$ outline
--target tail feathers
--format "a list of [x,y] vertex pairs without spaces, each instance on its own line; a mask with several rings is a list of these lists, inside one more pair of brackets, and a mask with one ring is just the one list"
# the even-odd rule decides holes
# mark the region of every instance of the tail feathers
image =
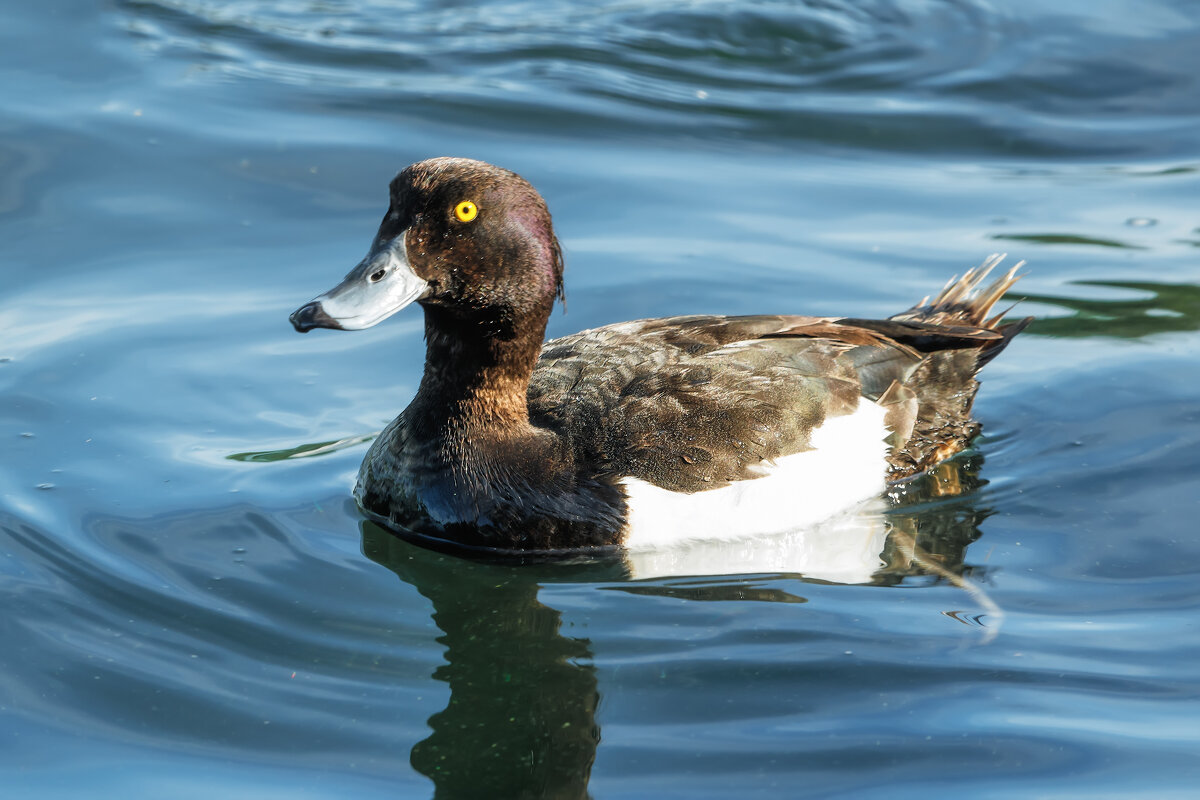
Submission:
[[1002,325],[1002,321],[1015,305],[989,317],[995,305],[1019,279],[1018,270],[1025,265],[1025,261],[1018,262],[1000,277],[985,286],[984,282],[989,275],[1005,258],[1006,254],[992,254],[978,267],[968,270],[962,277],[954,276],[932,300],[928,296],[911,309],[894,316],[891,320],[917,322],[945,326],[969,326],[998,332],[1002,338],[989,342],[980,348],[975,367],[976,371],[1001,353],[1013,338],[1032,322],[1033,317],[1027,317]]
[[[939,294],[890,319],[891,324],[918,327],[929,334],[928,346],[918,347],[925,357],[905,382],[916,395],[917,411],[910,435],[889,454],[890,479],[897,480],[925,470],[965,448],[980,427],[969,415],[978,386],[975,376],[981,368],[1003,351],[1011,340],[1033,320],[1029,318],[1003,323],[1005,312],[992,315],[994,307],[1019,278],[1017,272],[1025,262],[1020,262],[988,285],[984,281],[1005,256],[993,255],[961,277],[952,278]],[[945,332],[943,341],[934,334],[940,328]],[[902,407],[898,406],[892,416],[900,414]]]
[[1005,258],[1005,254],[992,254],[978,267],[969,270],[961,277],[955,276],[946,285],[939,294],[932,298],[926,297],[914,307],[890,318],[894,320],[910,321],[949,326],[970,326],[995,330],[1005,313],[987,318],[997,302],[1021,277],[1016,273],[1026,262],[1020,261],[1002,276],[983,288],[983,283],[989,275]]
[[988,344],[981,350],[977,360],[977,369],[980,369],[1002,352],[1016,335],[1022,331],[1033,321],[1033,317],[1025,317],[1004,325],[997,327],[997,324],[1003,316],[1002,314],[988,321],[986,327],[997,330],[1003,337],[1000,341]]

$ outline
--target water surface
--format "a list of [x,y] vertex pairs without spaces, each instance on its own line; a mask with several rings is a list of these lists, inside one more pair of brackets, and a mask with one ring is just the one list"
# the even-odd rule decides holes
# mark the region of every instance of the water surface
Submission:
[[[1200,515],[1200,29],[1190,2],[870,2],[433,3],[131,0],[13,5],[0,37],[0,593],[0,770],[12,797],[581,797],[913,797],[948,791],[976,797],[1191,796],[1200,777],[1199,631]],[[753,570],[637,578],[621,559],[534,565],[475,563],[408,544],[363,521],[348,495],[367,442],[409,399],[421,374],[420,315],[406,312],[365,333],[294,335],[286,314],[337,279],[365,252],[396,169],[434,154],[482,158],[522,172],[546,195],[567,254],[568,312],[551,319],[551,336],[624,319],[681,313],[894,314],[997,249],[1031,262],[1018,293],[1037,322],[987,369],[975,411],[986,427],[974,453],[898,493],[874,571],[849,583],[770,560]],[[965,575],[1000,611],[962,589]]]

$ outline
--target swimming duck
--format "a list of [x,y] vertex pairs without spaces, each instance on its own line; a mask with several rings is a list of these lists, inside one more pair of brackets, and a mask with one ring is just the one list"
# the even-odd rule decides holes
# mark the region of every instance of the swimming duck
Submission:
[[883,492],[887,483],[920,473],[964,448],[980,428],[970,417],[978,370],[1002,350],[1030,319],[1002,324],[991,308],[1016,280],[1016,267],[986,287],[983,279],[1002,257],[995,256],[913,308],[884,320],[783,315],[670,317],[614,324],[543,342],[555,300],[563,298],[563,257],[543,197],[519,175],[481,161],[437,157],[408,166],[390,183],[390,204],[366,257],[337,286],[296,310],[289,319],[297,331],[367,329],[414,302],[423,306],[427,349],[423,378],[412,402],[373,442],[359,472],[355,495],[366,513],[394,528],[467,546],[506,551],[552,551],[604,546],[655,547],[686,540],[784,532],[819,522]]

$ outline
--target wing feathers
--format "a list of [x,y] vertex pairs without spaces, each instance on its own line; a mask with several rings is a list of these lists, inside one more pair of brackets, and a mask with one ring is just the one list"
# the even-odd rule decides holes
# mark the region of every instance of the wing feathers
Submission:
[[982,284],[1003,256],[994,256],[910,310],[886,320],[778,315],[729,317],[695,316],[643,320],[604,327],[547,342],[531,381],[528,398],[532,422],[559,431],[572,446],[577,463],[594,464],[613,481],[632,476],[672,491],[695,492],[758,476],[760,464],[809,448],[812,432],[827,419],[852,412],[864,396],[885,408],[894,478],[922,469],[945,453],[959,449],[976,429],[968,419],[978,367],[997,354],[1028,321],[1000,325],[1003,315],[989,316],[992,308],[1017,279],[1019,264],[986,287]]

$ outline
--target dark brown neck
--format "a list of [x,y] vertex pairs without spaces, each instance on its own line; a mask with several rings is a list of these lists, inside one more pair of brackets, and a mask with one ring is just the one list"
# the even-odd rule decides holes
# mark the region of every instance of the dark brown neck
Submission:
[[467,315],[427,305],[425,312],[426,362],[420,387],[407,413],[411,421],[427,432],[436,433],[452,427],[464,430],[508,429],[528,426],[527,389],[542,344],[549,307],[539,320],[515,318],[511,312],[488,311]]

